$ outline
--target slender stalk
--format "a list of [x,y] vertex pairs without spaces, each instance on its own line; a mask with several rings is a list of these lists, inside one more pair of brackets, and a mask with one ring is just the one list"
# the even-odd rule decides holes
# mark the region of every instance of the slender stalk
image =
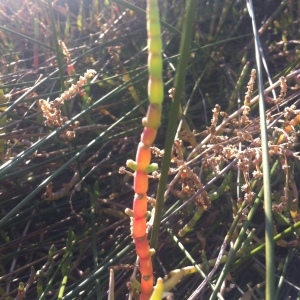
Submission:
[[275,295],[275,299],[273,300],[279,300],[280,298],[280,292],[283,288],[284,284],[284,280],[286,276],[288,269],[289,266],[292,258],[293,258],[293,253],[295,250],[291,248],[290,248],[288,252],[288,254],[285,258],[285,260],[283,264],[281,276],[279,277],[276,294]]
[[50,14],[51,24],[51,30],[53,35],[54,43],[56,51],[56,56],[58,65],[60,81],[61,88],[64,92],[65,89],[63,77],[63,64],[61,58],[61,54],[58,42],[57,34],[55,26],[55,19],[51,0],[48,0],[48,5]]
[[272,201],[271,196],[270,175],[269,156],[268,145],[267,130],[265,110],[264,99],[264,91],[262,75],[262,70],[261,61],[259,36],[257,31],[252,0],[247,0],[247,5],[250,16],[252,20],[253,34],[254,32],[255,51],[257,68],[258,72],[259,98],[260,125],[261,131],[262,155],[263,173],[263,184],[264,188],[263,192],[264,198],[265,226],[265,236],[266,246],[265,250],[266,268],[266,284],[265,299],[270,300],[275,298],[275,280],[274,257],[274,244],[273,235],[274,237],[273,226]]
[[186,3],[186,10],[179,53],[180,53],[178,65],[176,72],[175,83],[175,91],[174,100],[169,117],[168,126],[168,131],[166,135],[165,148],[164,146],[165,151],[162,163],[161,174],[157,194],[154,222],[150,243],[153,248],[157,248],[157,241],[161,218],[165,192],[171,158],[172,149],[177,127],[177,121],[181,99],[184,90],[186,69],[189,56],[189,50],[192,37],[197,0],[188,0]]

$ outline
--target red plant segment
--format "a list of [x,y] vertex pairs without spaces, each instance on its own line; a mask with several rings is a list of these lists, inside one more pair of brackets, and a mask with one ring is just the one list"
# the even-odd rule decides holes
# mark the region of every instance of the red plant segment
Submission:
[[[141,276],[141,292],[140,299],[142,300],[151,298],[154,280],[153,275],[153,270],[151,256],[152,252],[149,245],[147,237],[147,205],[148,175],[147,175],[150,164],[151,156],[151,146],[156,136],[157,128],[153,128],[155,126],[159,127],[159,122],[155,122],[151,117],[151,107],[147,113],[146,118],[142,121],[147,124],[151,124],[152,127],[145,127],[141,136],[141,140],[138,146],[135,163],[129,161],[127,165],[135,169],[134,178],[134,189],[135,193],[133,205],[132,218],[132,234],[136,249],[136,252],[139,258],[139,265]],[[156,113],[155,119],[160,121],[160,116],[158,119]]]

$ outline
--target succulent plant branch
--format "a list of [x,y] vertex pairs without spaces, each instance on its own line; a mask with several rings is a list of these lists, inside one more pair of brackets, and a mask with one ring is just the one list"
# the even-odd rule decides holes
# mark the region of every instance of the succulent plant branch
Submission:
[[[147,21],[148,43],[148,70],[149,74],[148,89],[149,104],[146,116],[143,120],[144,129],[137,150],[135,162],[131,160],[127,160],[127,166],[134,171],[134,191],[135,193],[133,205],[133,210],[126,211],[132,218],[132,234],[136,249],[136,252],[139,258],[139,265],[141,276],[141,289],[140,300],[150,299],[153,289],[153,270],[151,256],[154,252],[150,248],[147,238],[147,207],[148,173],[154,171],[156,165],[150,165],[151,157],[151,147],[156,137],[157,131],[160,125],[163,96],[162,63],[161,51],[162,51],[161,33],[157,0],[147,0]],[[157,282],[161,283],[161,279]]]

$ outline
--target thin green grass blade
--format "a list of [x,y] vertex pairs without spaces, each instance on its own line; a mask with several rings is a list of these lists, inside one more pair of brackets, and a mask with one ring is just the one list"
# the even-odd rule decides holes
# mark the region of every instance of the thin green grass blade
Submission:
[[266,268],[266,283],[265,300],[273,300],[275,297],[275,271],[274,264],[275,260],[274,253],[274,244],[273,235],[274,237],[273,223],[272,202],[271,195],[270,174],[269,159],[268,140],[266,120],[264,96],[264,91],[262,75],[262,71],[261,56],[259,48],[260,43],[256,24],[252,0],[248,0],[247,3],[250,16],[252,20],[252,26],[255,44],[255,54],[257,67],[258,77],[259,104],[260,122],[262,153],[263,175],[263,184],[264,188],[263,192],[264,202],[265,224],[265,238],[266,246],[265,250]]
[[55,25],[55,20],[53,8],[51,0],[48,0],[48,4],[51,22],[51,29],[53,36],[54,43],[56,51],[56,56],[58,67],[59,74],[60,80],[61,90],[64,91],[65,89],[64,81],[63,76],[63,65],[62,61],[60,48],[58,42],[58,37]]
[[155,250],[157,246],[157,241],[163,207],[164,197],[167,182],[173,144],[177,128],[177,121],[180,105],[184,90],[186,69],[188,64],[189,52],[194,24],[197,0],[188,0],[186,3],[186,11],[183,26],[179,54],[180,52],[179,60],[176,72],[175,82],[174,86],[175,90],[174,100],[172,106],[169,117],[168,126],[166,137],[165,145],[164,147],[165,151],[162,163],[161,171],[161,175],[157,192],[155,211],[155,215],[151,235],[150,244]]

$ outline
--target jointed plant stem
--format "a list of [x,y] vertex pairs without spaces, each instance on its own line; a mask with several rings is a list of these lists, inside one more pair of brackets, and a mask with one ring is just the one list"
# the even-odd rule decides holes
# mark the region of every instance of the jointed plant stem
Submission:
[[[148,58],[148,70],[149,74],[148,89],[149,104],[146,116],[143,120],[144,129],[137,150],[135,162],[131,160],[127,160],[127,166],[134,170],[134,193],[133,210],[127,209],[127,213],[132,217],[132,236],[135,244],[137,256],[139,257],[139,267],[141,275],[141,279],[140,290],[141,288],[140,300],[149,300],[152,294],[154,280],[152,262],[151,256],[153,252],[149,245],[147,238],[147,209],[148,173],[156,167],[150,164],[151,160],[151,147],[156,137],[157,131],[160,125],[162,108],[163,96],[162,65],[162,46],[160,24],[159,19],[158,0],[147,0],[147,6]],[[155,290],[155,298],[157,298],[157,293],[160,294],[162,282],[159,278],[157,287]]]

